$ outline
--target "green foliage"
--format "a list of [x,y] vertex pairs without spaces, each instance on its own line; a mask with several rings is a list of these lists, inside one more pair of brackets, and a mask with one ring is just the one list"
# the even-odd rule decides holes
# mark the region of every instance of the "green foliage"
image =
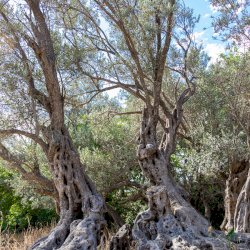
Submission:
[[[147,208],[147,204],[144,200],[143,201],[139,195],[137,199],[137,192],[134,190],[130,188],[122,188],[122,189],[114,191],[114,192],[108,194],[106,198],[106,200],[110,206],[111,205],[114,209],[115,208],[116,212],[124,219],[125,223],[132,225],[135,219],[139,212],[145,211]],[[133,198],[135,199],[130,199]]]
[[210,0],[211,5],[216,8],[216,12],[213,15],[213,20],[212,24],[214,28],[215,33],[219,33],[221,38],[225,41],[235,44],[245,44],[249,43],[249,11],[250,1],[248,0],[243,1],[229,0]]
[[117,116],[112,118],[105,114],[105,111],[102,111],[103,115],[100,116],[98,112],[87,115],[85,114],[77,117],[77,126],[73,128],[77,135],[74,139],[80,152],[80,156],[87,166],[87,171],[93,179],[97,185],[99,190],[103,191],[108,189],[118,182],[124,180],[132,178],[130,173],[134,170],[139,168],[135,156],[135,148],[134,141],[135,133],[132,119],[127,117],[119,117]]
[[[86,163],[87,168],[87,172],[95,182],[99,191],[103,194],[106,200],[116,211],[122,217],[126,223],[132,223],[139,211],[145,210],[145,201],[142,201],[142,196],[136,187],[130,186],[129,181],[143,184],[145,180],[138,165],[135,154],[136,146],[135,140],[139,123],[139,115],[131,116],[115,116],[116,112],[127,112],[123,108],[114,105],[114,113],[107,111],[104,105],[102,110],[98,110],[89,114],[83,114],[76,117],[75,125],[72,129],[76,135],[74,138],[80,152],[81,159]],[[134,101],[129,99],[128,107]]]
[[54,210],[50,209],[40,208],[33,209],[31,205],[29,204],[23,205],[23,204],[19,202],[20,203],[15,203],[11,206],[8,214],[6,217],[6,226],[11,230],[17,230],[19,231],[30,226],[42,226],[50,223],[58,219],[58,217]]
[[231,231],[230,229],[226,236],[226,237],[229,241],[233,241],[232,240],[235,235],[234,229],[232,227]]
[[205,203],[209,207],[211,216],[210,220],[215,228],[219,227],[224,215],[223,202],[223,196],[225,188],[225,184],[229,174],[229,164],[234,159],[249,159],[249,133],[247,129],[249,118],[249,100],[247,93],[249,93],[249,68],[247,61],[249,54],[241,54],[237,52],[231,52],[226,55],[221,56],[221,61],[204,71],[203,76],[200,80],[198,85],[196,94],[186,106],[186,118],[189,125],[189,131],[190,143],[179,142],[175,155],[172,156],[172,162],[176,179],[182,184],[189,193],[189,197],[191,202],[201,213],[205,213]]
[[[36,202],[25,199],[15,193],[15,191],[10,185],[10,183],[13,183],[15,179],[15,174],[11,173],[7,171],[2,167],[0,167],[0,210],[1,230],[7,229],[11,231],[19,231],[24,229],[30,226],[41,226],[49,223],[58,219],[55,210],[52,208],[46,208],[46,203],[44,204],[42,199],[39,199],[38,205]],[[37,196],[36,195],[33,191],[33,196]]]
[[[209,219],[214,228],[219,228],[224,216],[224,207],[223,198],[225,186],[225,179],[222,178],[222,176],[226,170],[224,169],[218,172],[218,168],[217,164],[219,164],[221,159],[218,157],[214,159],[211,155],[208,154],[209,151],[204,150],[198,152],[194,148],[190,148],[178,145],[177,144],[177,149],[175,154],[171,158],[171,162],[173,166],[173,171],[175,178],[185,189],[188,193],[188,198],[193,206],[202,214],[205,215],[205,205],[209,208],[211,217]],[[213,154],[216,155],[216,147]],[[206,145],[204,145],[204,149],[205,149]],[[215,161],[211,161],[212,158]]]
[[6,185],[5,180],[9,178],[10,178],[11,175],[6,170],[1,167],[0,168],[0,205],[1,225],[3,228],[6,227],[6,222],[5,218],[13,202],[16,202],[17,197],[14,197],[13,192],[10,187]]

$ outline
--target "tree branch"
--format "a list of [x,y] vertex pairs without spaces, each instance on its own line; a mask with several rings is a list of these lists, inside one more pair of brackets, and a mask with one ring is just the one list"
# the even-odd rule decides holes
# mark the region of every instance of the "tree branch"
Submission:
[[22,135],[26,137],[31,139],[40,145],[46,155],[48,150],[48,145],[38,136],[32,133],[31,133],[24,131],[16,129],[8,129],[6,130],[0,130],[0,135],[4,135],[7,136],[16,134],[18,135]]
[[23,179],[29,182],[33,182],[37,186],[36,188],[40,194],[47,195],[52,196],[50,197],[56,198],[56,194],[53,182],[42,175],[41,174],[39,169],[35,168],[34,167],[34,171],[29,172],[24,169],[22,165],[28,165],[21,159],[20,159],[16,156],[10,153],[8,149],[0,142],[0,157],[4,160],[9,163],[9,167],[14,170],[17,170],[21,175]]
[[[18,50],[20,54],[25,68],[27,72],[26,76],[28,83],[30,96],[37,100],[39,104],[43,106],[50,114],[51,112],[50,101],[46,95],[35,88],[34,79],[32,75],[32,71],[29,64],[28,58],[20,43],[20,40],[13,26],[10,22],[8,18],[2,10],[0,8],[0,13],[5,21],[10,30],[12,35],[13,35],[15,42],[15,46],[17,50]],[[24,38],[30,43],[34,44],[36,42],[31,39],[31,38],[24,34]]]

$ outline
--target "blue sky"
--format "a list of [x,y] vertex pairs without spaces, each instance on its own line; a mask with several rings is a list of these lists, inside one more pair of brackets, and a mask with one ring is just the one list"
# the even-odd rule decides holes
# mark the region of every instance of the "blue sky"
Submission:
[[[220,53],[224,52],[225,48],[225,44],[217,40],[213,39],[213,36],[217,36],[214,33],[213,29],[211,26],[211,17],[215,12],[215,11],[210,5],[208,0],[184,0],[185,4],[189,7],[193,9],[195,15],[200,15],[200,21],[197,25],[195,31],[195,36],[196,40],[203,43],[204,49],[211,58],[211,62],[215,62],[218,57]],[[205,30],[203,29],[206,28]]]

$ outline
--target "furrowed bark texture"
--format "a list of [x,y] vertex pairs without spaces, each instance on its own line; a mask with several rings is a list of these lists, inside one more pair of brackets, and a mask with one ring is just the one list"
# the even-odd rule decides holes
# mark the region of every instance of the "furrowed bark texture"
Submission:
[[208,233],[209,224],[207,220],[202,216],[184,199],[185,194],[182,194],[181,190],[172,178],[170,174],[170,157],[175,149],[175,140],[177,123],[174,115],[168,122],[169,129],[166,138],[165,150],[157,146],[156,135],[156,127],[150,118],[154,117],[148,111],[148,109],[144,109],[138,151],[139,162],[143,172],[149,179],[153,186],[148,189],[147,193],[149,208],[148,210],[139,214],[136,219],[132,231],[132,235],[136,243],[136,249],[142,250],[147,249],[153,250],[158,249],[227,249],[225,242],[215,239],[209,238],[209,231]]
[[84,168],[80,161],[79,156],[73,145],[66,129],[65,129],[60,133],[54,131],[49,149],[48,158],[50,160],[51,168],[55,185],[58,192],[60,204],[60,220],[56,228],[52,230],[48,237],[43,238],[34,244],[30,249],[42,249],[46,250],[53,249],[96,249],[101,239],[101,233],[105,225],[105,222],[102,215],[104,210],[104,202],[102,197],[96,192],[95,187],[84,172]]
[[249,161],[248,163],[248,174],[247,179],[241,191],[237,200],[237,204],[236,204],[234,220],[235,231],[237,232],[246,233],[250,233],[250,174]]
[[221,229],[224,230],[229,231],[233,229],[235,229],[234,220],[236,208],[237,201],[244,185],[246,183],[248,170],[249,168],[249,163],[246,161],[234,161],[230,164],[229,175],[229,176],[226,182],[225,196],[224,200],[225,212],[225,216],[223,221],[221,225]]
[[109,248],[111,250],[127,250],[131,249],[131,241],[132,243],[131,231],[130,227],[128,225],[124,224],[112,238],[111,237]]
[[31,249],[42,249],[46,250],[59,249],[80,249],[84,250],[91,249],[96,249],[100,241],[102,231],[105,225],[103,213],[105,207],[103,198],[97,193],[95,187],[84,172],[84,167],[81,163],[79,155],[73,144],[67,129],[64,124],[64,98],[61,92],[57,75],[56,58],[49,28],[46,23],[45,14],[40,10],[40,0],[26,0],[32,15],[26,17],[29,22],[34,36],[23,35],[27,44],[33,51],[41,67],[44,76],[47,93],[40,98],[35,94],[37,93],[32,76],[32,71],[24,51],[19,43],[18,49],[24,60],[27,70],[27,76],[30,83],[30,95],[40,103],[48,113],[50,118],[50,125],[43,128],[43,135],[46,141],[48,147],[45,151],[53,175],[53,179],[59,198],[60,220],[58,224],[47,237],[41,239],[32,246]]

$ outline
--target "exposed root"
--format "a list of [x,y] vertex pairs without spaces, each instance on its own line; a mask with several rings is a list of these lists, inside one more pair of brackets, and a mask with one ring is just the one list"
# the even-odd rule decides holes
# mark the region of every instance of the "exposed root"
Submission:
[[48,250],[57,249],[60,247],[67,236],[69,232],[69,223],[63,223],[59,224],[51,231],[49,235],[40,239],[36,242],[30,247],[30,250]]
[[74,249],[83,250],[95,250],[100,242],[102,231],[106,225],[103,217],[95,213],[93,213],[81,220],[75,220],[68,226],[64,223],[58,226],[52,230],[49,236],[43,238],[36,242],[29,250],[50,250],[54,249],[67,250],[76,250]]
[[77,249],[86,250],[96,250],[99,243],[101,238],[101,234],[103,230],[105,225],[106,225],[104,219],[103,221],[103,217],[98,214],[93,214],[83,219],[85,220],[77,220],[71,223],[70,229],[70,233],[64,243],[59,249],[64,250],[73,250]]
[[56,227],[51,232],[48,236],[37,241],[29,250],[52,250],[56,249],[67,250],[73,250],[77,249],[82,250],[95,250],[100,242],[103,229],[105,228],[106,223],[103,217],[103,213],[105,209],[104,204],[102,198],[98,195],[88,195],[83,203],[84,207],[82,209],[85,215],[83,219],[71,219],[74,218],[72,211],[69,210],[62,214],[61,219]]
[[[189,223],[195,216],[190,214],[193,210],[186,209],[186,214],[184,213],[185,209],[178,209],[178,213],[174,213],[173,204],[170,205],[169,199],[167,194],[167,190],[165,186],[155,186],[150,188],[147,194],[149,201],[149,209],[146,211],[139,214],[136,219],[132,232],[133,239],[136,241],[136,250],[162,250],[166,249],[179,250],[189,249],[196,250],[202,249],[203,250],[249,249],[247,243],[250,238],[245,237],[245,239],[241,241],[240,245],[236,242],[231,241],[225,237],[224,233],[217,231],[213,231],[209,232],[209,228],[204,229],[206,225],[201,224],[200,227],[204,230],[200,230],[197,226],[198,223],[194,223],[195,226]],[[197,216],[198,221],[201,216]],[[237,246],[241,248],[232,248]]]

